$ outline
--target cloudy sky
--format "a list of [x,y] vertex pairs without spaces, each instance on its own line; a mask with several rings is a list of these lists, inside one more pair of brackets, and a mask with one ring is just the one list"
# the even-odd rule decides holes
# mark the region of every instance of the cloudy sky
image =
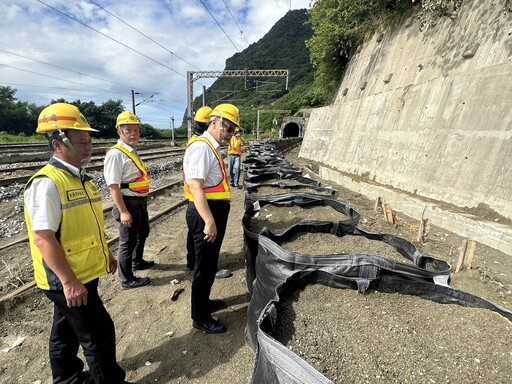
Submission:
[[[0,85],[17,88],[16,99],[43,105],[49,104],[51,99],[64,98],[68,100],[94,101],[98,105],[109,99],[121,99],[128,110],[132,109],[131,90],[135,92],[136,113],[145,122],[159,128],[169,128],[171,115],[175,117],[175,125],[179,126],[186,107],[186,71],[208,71],[224,69],[226,59],[262,38],[278,20],[291,9],[309,8],[311,0],[38,0],[1,0],[0,5]],[[216,79],[200,79],[194,83],[194,97],[201,94],[203,86],[208,86]]]

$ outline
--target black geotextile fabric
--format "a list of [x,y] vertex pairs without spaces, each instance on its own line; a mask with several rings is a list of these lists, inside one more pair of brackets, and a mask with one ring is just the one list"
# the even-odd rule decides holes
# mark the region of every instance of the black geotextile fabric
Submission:
[[333,383],[273,337],[278,316],[280,300],[309,284],[323,284],[331,287],[357,290],[363,295],[368,289],[388,293],[398,293],[417,296],[440,303],[457,304],[468,307],[483,308],[496,312],[512,321],[512,312],[476,296],[442,285],[434,283],[437,271],[445,272],[446,263],[416,255],[415,260],[425,260],[424,264],[433,266],[434,271],[389,260],[378,256],[362,254],[352,254],[321,256],[304,256],[286,252],[274,241],[268,238],[273,235],[263,230],[259,237],[258,259],[256,265],[257,276],[248,312],[248,320],[246,330],[246,340],[251,348],[257,353],[252,374],[250,379],[250,383]]
[[[244,176],[244,181],[251,182],[258,182],[266,180],[275,179],[283,179],[292,178],[297,179],[305,176],[302,176],[303,170],[291,167],[272,167],[270,168],[249,168],[245,171]],[[320,184],[315,181],[314,184]],[[310,179],[312,183],[314,181]]]
[[[255,215],[262,207],[268,204],[283,207],[297,206],[305,208],[319,206],[329,206],[346,217],[342,219],[340,214],[340,220],[335,222],[335,224],[358,224],[360,216],[358,212],[348,205],[335,199],[326,196],[307,193],[287,193],[277,195],[256,197],[246,193],[244,214],[242,220],[244,235],[244,240],[243,249],[245,258],[246,276],[246,285],[249,292],[252,292],[253,283],[257,276],[255,268],[256,260],[258,252],[258,242],[259,234],[251,230],[251,220],[256,220]],[[276,233],[286,232],[293,225],[291,224],[287,227],[280,228]],[[315,223],[315,221],[306,221],[309,223]],[[331,225],[331,222],[326,223]]]
[[250,194],[257,193],[259,188],[265,187],[274,188],[276,193],[275,194],[281,193],[280,190],[287,189],[291,189],[300,192],[301,189],[305,189],[312,190],[316,193],[323,194],[333,197],[339,197],[339,192],[331,187],[323,187],[314,185],[310,185],[301,183],[299,184],[295,183],[285,180],[278,180],[276,181],[271,181],[259,183],[244,182],[244,188],[246,192]]

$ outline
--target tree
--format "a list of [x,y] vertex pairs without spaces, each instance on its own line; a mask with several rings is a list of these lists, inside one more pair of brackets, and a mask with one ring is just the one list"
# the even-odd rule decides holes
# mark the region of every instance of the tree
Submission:
[[343,75],[344,70],[350,58],[368,34],[376,31],[379,26],[386,22],[389,15],[400,15],[404,10],[413,7],[411,0],[318,0],[309,11],[311,24],[314,32],[313,36],[305,42],[310,51],[310,59],[315,69],[315,89],[323,91],[324,97],[330,99],[336,90]]
[[37,125],[37,118],[43,107],[39,107],[31,103],[18,101],[15,97],[17,90],[14,88],[7,86],[0,86],[0,130],[12,134],[17,134],[30,135],[34,133]]

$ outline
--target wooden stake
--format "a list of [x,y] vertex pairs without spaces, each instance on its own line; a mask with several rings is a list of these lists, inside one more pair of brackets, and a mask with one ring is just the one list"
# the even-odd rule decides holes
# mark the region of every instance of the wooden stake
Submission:
[[382,203],[381,197],[377,197],[375,201],[374,208],[374,212],[377,212]]
[[458,273],[460,270],[461,269],[465,254],[466,254],[466,249],[468,244],[468,240],[466,239],[464,240],[463,240],[461,249],[457,263],[455,271],[455,273]]
[[421,216],[417,237],[417,242],[420,243],[424,243],[426,242],[426,238],[427,232],[426,234],[427,228],[427,223],[428,219],[424,219],[424,216],[427,206],[425,206]]
[[384,217],[385,221],[389,224],[393,224],[394,223],[394,219],[393,212],[391,208],[388,204],[383,204]]
[[475,254],[476,247],[477,243],[474,241],[470,241],[468,249],[466,256],[466,260],[465,264],[468,269],[472,269],[472,266]]

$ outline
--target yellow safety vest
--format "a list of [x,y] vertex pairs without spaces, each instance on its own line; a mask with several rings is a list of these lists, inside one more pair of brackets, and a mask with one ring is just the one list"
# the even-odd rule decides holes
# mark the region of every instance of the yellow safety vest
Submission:
[[[149,184],[149,177],[146,169],[143,162],[138,158],[131,153],[127,148],[120,144],[117,144],[107,150],[107,152],[112,149],[119,149],[130,158],[141,172],[141,176],[138,178],[130,182],[126,185],[131,191],[141,193],[148,193],[150,189]],[[125,188],[125,184],[121,184],[121,188]]]
[[[55,184],[59,192],[62,210],[62,220],[56,235],[64,251],[67,261],[78,279],[84,284],[108,273],[109,269],[109,252],[106,237],[101,199],[101,194],[90,178],[83,182],[67,170],[59,169],[64,165],[54,160],[37,172],[28,182],[26,189],[35,177],[49,177]],[[29,216],[25,208],[25,219],[27,227],[34,270],[34,278],[38,287],[45,290],[62,290],[62,285],[55,273],[46,265],[39,249],[34,243],[34,234]]]
[[[222,181],[218,185],[211,187],[203,188],[205,195],[207,200],[222,200],[229,201],[231,200],[231,196],[229,183],[225,165],[218,153],[212,145],[209,140],[203,137],[197,137],[196,139],[190,142],[187,146],[187,148],[193,143],[198,141],[202,141],[208,144],[208,145],[214,153],[219,163],[220,168],[223,175]],[[184,187],[184,194],[185,198],[192,202],[194,201],[188,185],[186,182],[184,171],[183,173]]]
[[233,136],[230,140],[228,148],[228,155],[234,155],[241,156],[242,154],[242,139],[235,136]]
[[191,144],[196,141],[199,136],[197,134],[193,134],[187,143],[186,147],[187,145],[187,147]]

